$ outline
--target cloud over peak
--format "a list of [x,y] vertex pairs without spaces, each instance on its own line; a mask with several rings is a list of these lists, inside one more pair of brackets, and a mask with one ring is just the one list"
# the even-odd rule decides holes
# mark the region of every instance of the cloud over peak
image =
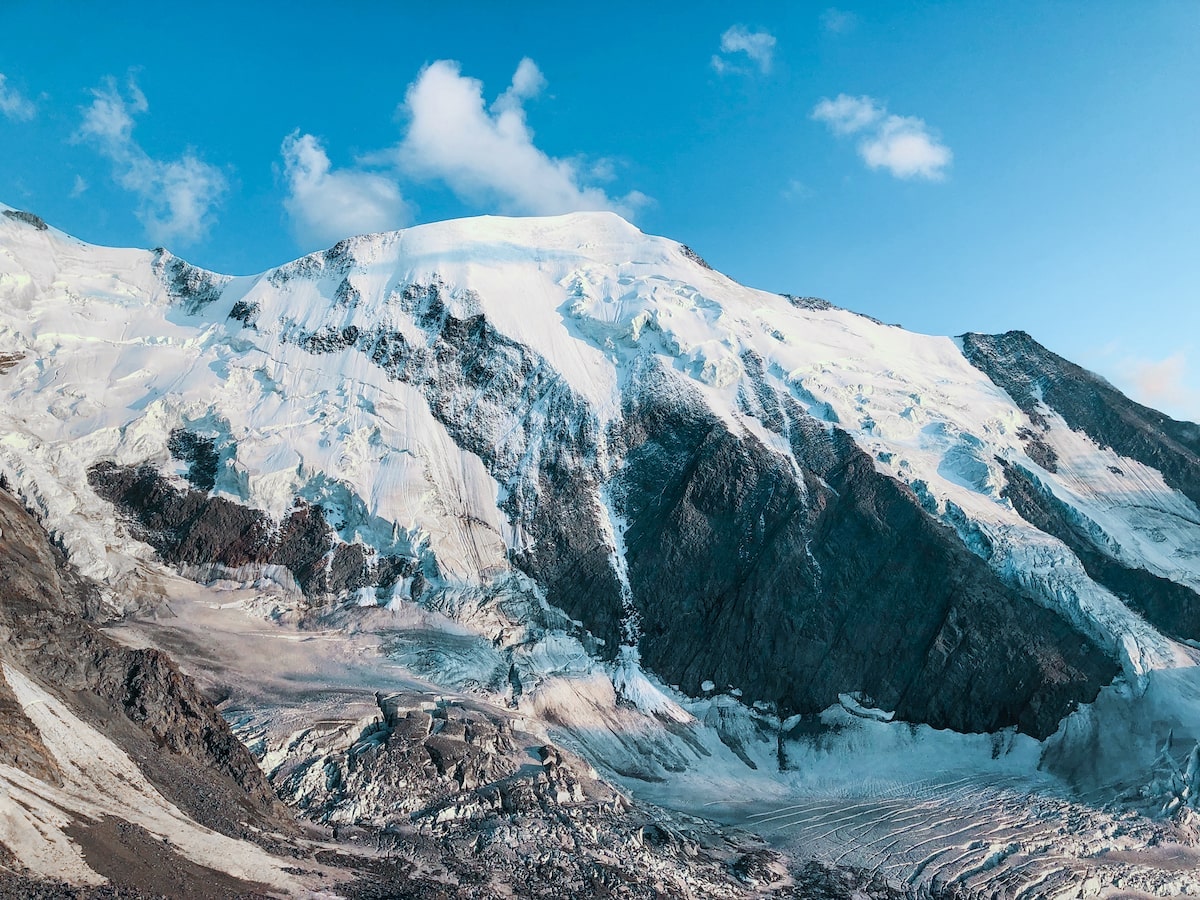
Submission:
[[408,222],[408,207],[397,184],[383,174],[353,169],[334,170],[322,144],[316,137],[295,130],[283,140],[281,149],[288,192],[284,204],[298,240],[309,247],[330,245],[348,235],[397,229]]
[[916,117],[889,114],[884,104],[868,96],[854,97],[841,93],[834,99],[823,98],[813,109],[811,118],[825,123],[832,133],[840,136],[859,135],[858,153],[870,169],[886,169],[894,177],[904,179],[919,178],[927,180],[941,180],[953,159],[952,150],[939,140],[923,120]]
[[459,63],[442,59],[425,67],[407,91],[404,107],[409,119],[406,135],[392,153],[397,166],[414,178],[443,180],[457,195],[477,203],[496,203],[506,213],[546,215],[585,210],[609,210],[630,216],[645,199],[636,192],[615,199],[598,187],[588,184],[578,161],[552,157],[537,147],[525,113],[525,103],[539,95],[547,82],[533,60],[526,58],[520,61],[509,87],[489,106],[485,102],[481,81],[463,75]]
[[459,198],[486,211],[522,215],[553,215],[577,211],[609,210],[630,217],[649,200],[637,190],[616,198],[596,184],[613,179],[613,163],[605,159],[556,158],[539,149],[526,119],[526,104],[540,95],[548,83],[533,59],[521,59],[508,86],[487,105],[481,81],[463,75],[458,61],[440,60],[425,66],[409,86],[400,109],[405,118],[402,137],[396,145],[359,157],[351,167],[334,169],[320,139],[297,129],[284,139],[281,148],[287,193],[283,204],[298,241],[308,248],[329,244],[350,234],[397,229],[411,220],[411,205],[400,185],[417,181],[441,182]]
[[752,31],[743,25],[738,24],[730,27],[721,35],[720,52],[712,57],[711,64],[717,72],[723,74],[728,71],[741,71],[730,58],[733,54],[744,53],[765,75],[771,69],[775,47],[777,42],[775,36],[764,30]]
[[215,209],[227,189],[227,182],[220,170],[202,161],[189,149],[177,160],[164,160],[151,157],[133,137],[135,117],[149,111],[148,100],[132,78],[128,81],[124,97],[111,77],[103,86],[92,91],[93,101],[85,110],[77,138],[91,143],[112,163],[116,182],[139,198],[138,216],[151,239],[162,244],[195,242],[204,237],[213,223]]

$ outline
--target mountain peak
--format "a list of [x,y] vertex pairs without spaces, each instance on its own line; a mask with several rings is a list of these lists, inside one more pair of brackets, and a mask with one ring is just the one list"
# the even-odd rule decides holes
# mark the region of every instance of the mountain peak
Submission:
[[[275,789],[310,813],[384,830],[400,807],[387,734],[416,735],[415,758],[448,777],[467,759],[473,784],[494,785],[502,772],[478,754],[499,723],[517,717],[570,738],[597,767],[695,812],[738,796],[784,797],[826,765],[860,791],[862,770],[969,772],[968,779],[1014,778],[1039,799],[1050,774],[1143,785],[1159,759],[1164,725],[1189,743],[1199,739],[1200,443],[1195,428],[1151,414],[1023,335],[936,337],[887,326],[817,299],[756,291],[714,272],[681,243],[645,234],[610,212],[536,218],[476,217],[357,237],[255,276],[219,276],[162,251],[107,249],[61,239],[28,217],[4,213],[0,228],[0,475],[118,613],[156,604],[145,585],[184,576],[245,599],[246,612],[325,633],[368,635],[369,703],[326,749],[293,736],[319,713],[304,704],[262,727]],[[946,835],[970,878],[997,869],[990,808]],[[494,711],[483,717],[415,697],[405,710],[376,692],[386,669]],[[222,683],[284,684],[274,660],[252,658],[221,674]],[[516,771],[529,771],[525,731],[511,741]],[[455,793],[435,815],[480,807]],[[922,835],[904,877],[921,880]],[[585,795],[564,787],[562,803],[584,803]],[[322,654],[323,641],[307,641],[296,652]],[[1027,869],[1038,892],[1041,857]]]

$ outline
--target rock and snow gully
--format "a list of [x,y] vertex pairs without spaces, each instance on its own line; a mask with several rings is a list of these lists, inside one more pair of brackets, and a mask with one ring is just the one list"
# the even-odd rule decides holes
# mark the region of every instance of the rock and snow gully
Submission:
[[[11,577],[0,582],[11,651],[4,658],[0,878],[26,886],[55,873],[80,886],[116,878],[107,857],[145,861],[147,841],[166,840],[185,867],[220,868],[227,892],[365,896],[561,896],[564,890],[621,896],[1167,896],[1200,892],[1195,814],[1200,705],[1200,428],[1140,406],[1020,332],[947,338],[914,334],[818,301],[751,290],[714,271],[687,248],[601,213],[534,219],[477,218],[355,238],[254,277],[219,276],[169,254],[88,246],[8,206],[0,213],[0,554],[39,561],[54,591]],[[213,780],[214,807],[169,789],[172,765]],[[93,661],[69,670],[52,662],[81,640]],[[147,876],[135,889],[187,891]],[[35,622],[57,623],[37,645]]]

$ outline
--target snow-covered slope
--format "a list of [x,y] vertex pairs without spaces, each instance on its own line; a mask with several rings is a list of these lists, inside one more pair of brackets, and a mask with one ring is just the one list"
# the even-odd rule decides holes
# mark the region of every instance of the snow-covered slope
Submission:
[[552,724],[604,770],[647,779],[707,767],[783,764],[783,744],[830,704],[971,733],[1016,728],[1044,741],[1046,764],[1081,779],[1083,752],[1111,728],[1147,733],[1089,761],[1091,784],[1147,777],[1169,729],[1182,749],[1200,736],[1192,708],[1200,629],[1200,541],[1195,428],[1149,414],[1021,335],[954,338],[915,334],[820,302],[749,289],[714,271],[687,248],[603,212],[534,219],[477,218],[355,238],[254,277],[202,272],[168,253],[93,247],[0,206],[0,471],[117,607],[128,603],[155,555],[203,581],[272,587],[280,603],[382,631],[414,604],[439,617],[457,649],[396,641],[391,657],[423,676],[502,699]]

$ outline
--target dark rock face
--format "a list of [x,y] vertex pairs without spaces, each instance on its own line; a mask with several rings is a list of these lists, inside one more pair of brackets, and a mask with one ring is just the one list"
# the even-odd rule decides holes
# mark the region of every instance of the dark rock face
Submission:
[[174,457],[188,464],[187,480],[198,490],[206,492],[214,489],[219,460],[214,441],[210,438],[198,435],[185,429],[176,429],[169,435],[168,448]]
[[33,213],[20,210],[10,209],[3,212],[5,216],[14,220],[22,222],[40,231],[44,231],[48,230],[48,225],[42,218]]
[[248,563],[268,561],[272,540],[270,523],[262,512],[245,508],[223,498],[211,498],[199,490],[177,490],[150,465],[137,468],[100,464],[89,471],[89,482],[95,491],[133,518],[139,534],[170,562],[200,564],[214,563],[234,567]]
[[296,508],[282,524],[276,543],[265,550],[263,561],[282,564],[292,571],[306,595],[311,596],[323,592],[328,555],[332,549],[333,541],[331,530],[320,507],[305,506]]
[[[89,621],[95,616],[95,598],[73,574],[65,559],[30,515],[5,491],[0,490],[0,635],[0,658],[59,693],[85,718],[106,722],[105,731],[125,747],[156,748],[155,771],[147,772],[163,791],[204,823],[226,833],[235,833],[246,816],[274,815],[279,808],[275,796],[253,760],[212,705],[202,697],[165,654],[153,649],[129,649],[114,642]],[[25,752],[38,758],[40,741],[26,741]],[[196,794],[183,789],[198,779],[207,783]],[[231,811],[212,799],[223,792]],[[4,719],[20,731],[20,718]],[[0,706],[7,692],[0,689]]]
[[321,354],[338,352],[354,345],[359,338],[359,329],[352,325],[341,329],[327,327],[313,333],[304,335],[300,340],[300,345],[310,353]]
[[[214,564],[235,568],[249,564],[273,564],[288,567],[306,596],[313,598],[373,586],[386,591],[400,578],[415,575],[419,570],[418,560],[393,556],[375,557],[359,544],[337,544],[321,507],[300,503],[277,528],[266,514],[221,497],[209,497],[205,489],[178,490],[151,466],[123,467],[108,463],[95,466],[89,473],[89,484],[131,518],[138,536],[154,547],[165,560],[177,564],[204,566]],[[193,450],[204,464],[208,459],[203,450]]]
[[1142,569],[1129,567],[1107,554],[1091,540],[1080,514],[1061,502],[1039,482],[1035,475],[1020,466],[1003,463],[1007,482],[1002,495],[1010,500],[1020,515],[1034,526],[1064,542],[1079,559],[1090,577],[1114,593],[1128,606],[1142,615],[1154,626],[1174,637],[1200,639],[1200,596],[1189,588]]
[[702,257],[689,246],[681,244],[680,251],[684,257],[707,270],[713,271],[713,267]]
[[1028,428],[1023,427],[1018,429],[1017,435],[1023,442],[1026,452],[1031,459],[1049,472],[1054,473],[1058,471],[1058,460],[1057,453],[1044,437],[1044,432],[1040,433]]
[[886,324],[880,320],[869,315],[840,307],[823,298],[811,296],[802,296],[785,293],[779,295],[784,297],[789,303],[797,308],[816,311],[837,310],[847,312],[881,325]]
[[61,783],[61,775],[56,761],[45,746],[37,729],[29,719],[0,671],[0,763],[10,765],[49,783]]
[[[452,313],[445,290],[440,284],[409,285],[391,297],[430,335],[424,344],[416,345],[397,332],[381,331],[359,336],[357,346],[392,377],[421,389],[432,413],[461,447],[479,456],[491,473],[508,491],[502,508],[515,521],[523,522],[532,540],[528,548],[514,555],[513,564],[542,584],[549,601],[584,623],[613,653],[620,640],[621,588],[610,563],[608,547],[596,537],[602,530],[593,498],[598,487],[594,456],[599,427],[594,415],[542,356],[497,332],[481,313],[464,317]],[[532,474],[519,464],[527,453],[537,454]],[[512,422],[524,423],[524,428],[513,429]]]
[[249,303],[243,300],[238,300],[232,305],[228,318],[239,321],[248,326],[253,327],[256,321],[260,308],[257,303]]
[[25,353],[0,353],[0,375],[5,374],[25,358]]
[[642,657],[655,672],[695,694],[704,679],[741,688],[748,699],[767,701],[783,713],[814,712],[836,701],[838,693],[860,691],[903,718],[962,731],[988,731],[1012,725],[1041,738],[1078,702],[1088,702],[1115,673],[1117,665],[1063,619],[1010,589],[947,528],[932,518],[906,486],[879,474],[849,436],[789,408],[787,425],[794,451],[805,467],[799,481],[789,463],[748,435],[733,435],[682,383],[665,373],[625,410],[631,447],[619,492],[629,527],[625,535],[630,580],[642,624]]
[[164,283],[172,299],[180,304],[188,315],[194,315],[219,298],[230,278],[206,271],[190,264],[159,247],[155,252],[154,270]]
[[1059,413],[1070,428],[1085,433],[1098,444],[1160,471],[1168,484],[1200,505],[1200,425],[1179,421],[1130,400],[1104,380],[1044,348],[1025,332],[1014,331],[999,335],[965,334],[962,339],[965,357],[1007,393],[1035,424],[1046,425],[1038,401]]
[[810,296],[800,296],[785,293],[781,295],[791,304],[798,308],[817,311],[823,311],[837,308],[829,301],[822,298]]
[[271,286],[280,287],[295,279],[325,276],[336,277],[345,277],[350,271],[353,265],[351,253],[353,243],[352,239],[344,239],[327,250],[302,257],[272,271],[268,279]]

